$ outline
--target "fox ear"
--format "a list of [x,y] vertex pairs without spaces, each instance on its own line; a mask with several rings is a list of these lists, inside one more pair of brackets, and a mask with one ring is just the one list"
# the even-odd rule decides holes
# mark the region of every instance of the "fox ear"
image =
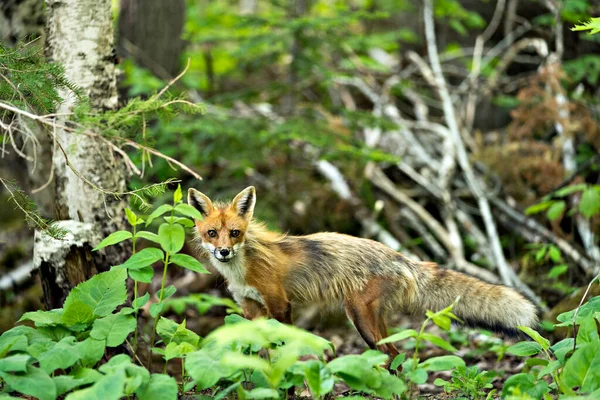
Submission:
[[250,186],[245,189],[236,196],[232,202],[231,208],[242,217],[246,219],[250,219],[252,217],[256,201],[256,192],[254,187]]
[[207,196],[200,192],[192,188],[188,189],[188,204],[195,208],[205,217],[214,211],[213,205],[211,201]]

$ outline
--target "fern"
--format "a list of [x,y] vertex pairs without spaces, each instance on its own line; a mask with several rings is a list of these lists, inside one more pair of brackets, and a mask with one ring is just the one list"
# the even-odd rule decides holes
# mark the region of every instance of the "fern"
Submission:
[[571,29],[574,31],[589,31],[589,34],[593,34],[600,33],[600,17],[595,17],[597,18],[592,18],[588,21],[584,23],[577,25],[576,25]]

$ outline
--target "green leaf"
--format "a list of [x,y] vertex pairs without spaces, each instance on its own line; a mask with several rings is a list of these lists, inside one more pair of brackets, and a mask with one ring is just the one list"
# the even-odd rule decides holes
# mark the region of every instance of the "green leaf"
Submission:
[[169,286],[164,289],[165,290],[160,289],[157,293],[157,297],[163,301],[167,299],[173,295],[176,291],[177,290],[174,285],[169,285]]
[[180,202],[182,198],[182,193],[181,186],[179,183],[178,186],[173,195],[174,204],[176,204]]
[[587,184],[575,184],[577,185],[572,185],[564,187],[565,188],[560,189],[554,193],[554,196],[562,198],[571,194],[585,190],[587,186]]
[[553,262],[560,262],[561,258],[562,258],[560,250],[555,246],[551,245],[548,250],[548,255]]
[[180,266],[198,273],[210,273],[202,265],[198,260],[193,257],[186,254],[182,254],[178,253],[179,254],[173,254],[170,258],[170,262]]
[[329,370],[324,365],[321,361],[313,360],[302,363],[302,367],[305,378],[313,398],[320,398],[332,391],[334,383],[334,378]]
[[73,300],[67,304],[65,301],[65,311],[62,316],[62,322],[68,326],[73,330],[81,331],[85,329],[90,322],[94,320],[94,311],[92,307],[85,302],[80,300]]
[[596,340],[595,342],[588,343],[579,347],[567,361],[562,374],[562,379],[564,384],[571,388],[579,386],[581,393],[589,393],[600,388],[600,341]]
[[459,366],[464,366],[466,365],[463,359],[459,357],[451,355],[447,355],[445,356],[433,357],[419,364],[419,367],[424,369],[426,371],[435,371],[450,370]]
[[541,346],[537,343],[533,342],[519,342],[509,347],[506,351],[511,354],[518,356],[529,356],[539,354],[542,350]]
[[178,388],[175,379],[167,375],[161,374],[152,374],[148,383],[139,388],[136,392],[138,400],[177,400],[178,396]]
[[440,312],[434,313],[430,311],[427,311],[426,314],[436,325],[445,330],[449,330],[451,326],[451,319],[446,315],[439,313]]
[[[596,312],[600,312],[600,296],[595,296],[589,300],[579,308],[579,312],[577,314],[577,319],[576,323],[579,324],[590,315],[594,315]],[[573,324],[573,320],[575,316],[576,309],[560,314],[557,319],[560,323],[555,326],[568,326]]]
[[406,374],[407,378],[416,384],[419,385],[426,383],[428,376],[427,371],[421,368],[416,368],[418,369],[408,371]]
[[566,338],[551,346],[552,351],[558,360],[563,364],[567,355],[573,350],[574,344],[574,338]]
[[179,252],[182,248],[184,244],[185,238],[185,232],[184,228],[180,225],[175,224],[171,225],[164,223],[159,226],[158,234],[161,247],[167,252],[173,254]]
[[66,369],[74,365],[80,358],[77,348],[74,344],[76,338],[72,337],[67,337],[54,345],[51,349],[45,352],[38,357],[38,359],[40,366],[45,372],[50,373],[54,372],[57,369]]
[[62,375],[58,376],[52,377],[52,379],[56,385],[58,397],[68,392],[77,387],[84,385],[85,381],[82,379],[77,379],[72,376],[68,375]]
[[185,355],[193,352],[198,350],[198,348],[190,343],[186,342],[179,343],[171,342],[166,346],[164,355],[166,362],[174,358],[181,358]]
[[125,269],[112,269],[112,270],[95,275],[91,279],[76,286],[70,293],[64,303],[63,321],[69,325],[76,323],[89,323],[93,317],[90,316],[103,317],[113,312],[117,307],[125,302],[127,298],[127,294],[125,282],[127,277],[127,273]]
[[121,370],[109,375],[104,376],[88,388],[71,393],[67,396],[65,400],[118,400],[124,396],[125,372]]
[[596,324],[595,319],[590,316],[582,321],[579,327],[577,334],[577,343],[578,345],[586,343],[594,342],[599,340],[598,329]]
[[153,267],[149,266],[138,269],[134,269],[128,270],[129,276],[133,279],[139,282],[147,283],[151,283],[154,275],[154,271]]
[[579,210],[585,218],[590,218],[600,212],[600,191],[595,190],[591,187],[585,190],[582,195],[579,205]]
[[446,341],[440,337],[429,333],[423,333],[421,336],[422,338],[443,349],[452,352],[456,352],[457,350],[456,348]]
[[399,354],[395,357],[390,366],[391,371],[392,370],[395,370],[405,361],[406,357],[406,353],[403,353]]
[[0,371],[5,372],[27,372],[27,367],[28,361],[32,358],[26,354],[18,354],[14,355],[0,359]]
[[240,370],[234,366],[221,363],[222,356],[221,351],[217,350],[212,351],[206,348],[202,348],[201,350],[187,355],[185,359],[185,369],[197,384],[197,390],[202,390],[213,386],[222,378],[227,378]]
[[[526,334],[533,339],[536,343],[540,345],[543,350],[548,350],[550,347],[550,341],[545,338],[541,336],[538,332],[531,328],[526,326],[517,326],[517,328]],[[520,342],[523,343],[528,343],[526,342]]]
[[173,210],[173,206],[165,204],[160,206],[153,212],[149,215],[146,221],[146,226],[147,226],[156,218],[160,216],[169,211]]
[[164,258],[164,253],[160,249],[156,248],[145,248],[140,251],[134,254],[124,263],[120,267],[132,270],[144,268],[150,266],[154,263]]
[[53,326],[58,325],[62,323],[62,319],[63,309],[54,309],[56,310],[44,311],[39,310],[34,312],[28,312],[22,315],[22,317],[16,322],[21,322],[27,320],[34,321],[35,326],[39,327],[48,326]]
[[552,200],[548,201],[545,201],[540,203],[534,204],[525,209],[525,214],[528,215],[536,214],[546,210],[555,202]]
[[256,388],[245,392],[246,398],[255,400],[262,399],[280,399],[279,393],[277,390],[269,388]]
[[100,361],[104,355],[106,346],[105,340],[97,340],[92,338],[88,338],[83,341],[76,344],[76,349],[80,356],[80,361],[83,367],[93,367],[96,363]]
[[548,277],[551,278],[556,278],[564,274],[568,269],[568,265],[566,264],[561,264],[553,267],[548,273]]
[[142,238],[151,241],[155,243],[160,244],[160,241],[158,235],[154,233],[146,231],[140,231],[136,233],[135,237],[138,238]]
[[378,345],[395,342],[411,337],[417,337],[418,333],[413,329],[405,329],[405,330],[389,336],[388,337],[383,339],[377,343]]
[[150,314],[152,318],[154,318],[162,312],[164,305],[164,303],[155,303],[150,306]]
[[128,221],[131,226],[135,226],[137,221],[137,217],[135,213],[130,209],[129,208],[125,208],[126,218],[127,216]]
[[133,236],[131,232],[122,230],[114,232],[107,237],[98,244],[92,251],[96,251],[105,247],[124,241],[124,240],[132,238]]
[[559,218],[563,213],[566,207],[566,202],[562,200],[554,202],[548,209],[547,212],[547,218],[551,221],[553,221]]
[[188,218],[184,217],[172,216],[164,216],[163,218],[167,223],[171,225],[174,224],[179,224],[185,227],[190,228],[195,226],[194,222]]
[[129,334],[135,330],[136,325],[136,321],[134,317],[130,315],[116,314],[112,314],[108,316],[94,321],[93,327],[89,335],[94,339],[99,340],[106,340],[106,345],[109,347],[115,347],[120,345],[125,341]]
[[23,394],[32,396],[41,400],[54,400],[57,396],[57,390],[54,382],[44,370],[28,365],[26,373],[11,374],[0,371],[0,377],[14,390]]
[[141,297],[136,298],[133,302],[132,305],[134,309],[138,309],[144,306],[148,301],[150,297],[150,293],[146,292],[148,293],[145,294]]
[[197,209],[192,206],[188,204],[182,203],[183,204],[178,204],[175,208],[175,212],[197,220],[203,220],[203,218],[201,214]]

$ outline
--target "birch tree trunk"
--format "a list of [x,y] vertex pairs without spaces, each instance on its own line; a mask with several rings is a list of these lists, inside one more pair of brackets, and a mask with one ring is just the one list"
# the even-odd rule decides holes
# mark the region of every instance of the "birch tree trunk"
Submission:
[[[77,134],[57,128],[53,132],[57,147],[64,149],[66,156],[58,150],[53,153],[54,176],[56,187],[56,220],[67,220],[62,223],[73,234],[63,241],[50,240],[37,231],[34,249],[34,259],[41,272],[44,291],[44,302],[48,308],[60,307],[72,287],[99,271],[107,270],[110,266],[122,263],[128,254],[127,248],[111,246],[106,252],[90,253],[99,240],[115,230],[125,229],[123,210],[126,205],[125,200],[103,195],[97,188],[118,192],[125,192],[126,184],[125,168],[122,162],[104,142],[82,134]],[[110,0],[46,0],[46,57],[64,66],[66,77],[81,88],[90,101],[92,108],[99,111],[116,108],[117,98],[113,40],[113,26]],[[60,95],[64,100],[57,110],[57,125],[68,125],[68,115],[73,109],[77,98],[72,93],[63,91]]]

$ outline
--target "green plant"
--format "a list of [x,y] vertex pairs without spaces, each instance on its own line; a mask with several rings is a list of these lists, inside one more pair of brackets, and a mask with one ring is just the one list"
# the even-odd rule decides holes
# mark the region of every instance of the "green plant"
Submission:
[[396,370],[401,364],[402,368],[400,375],[404,377],[410,384],[410,389],[412,393],[413,384],[419,385],[426,382],[428,377],[428,372],[447,370],[460,366],[465,366],[464,360],[459,357],[452,355],[433,357],[421,362],[419,358],[419,349],[425,340],[447,351],[456,352],[457,349],[441,337],[424,331],[430,320],[436,325],[444,330],[449,331],[452,320],[459,321],[459,319],[452,313],[452,309],[459,300],[458,298],[453,304],[437,312],[427,311],[427,318],[423,323],[419,332],[413,329],[407,329],[392,335],[380,341],[378,344],[390,343],[411,338],[413,338],[415,342],[413,357],[406,359],[405,354],[398,355],[391,363],[390,368]]
[[468,399],[473,400],[486,399],[492,399],[496,390],[491,390],[486,393],[485,389],[489,389],[493,388],[492,382],[494,374],[487,371],[481,372],[477,366],[468,367],[464,366],[457,366],[452,372],[451,381],[445,381],[439,378],[434,381],[435,385],[444,387],[445,392],[456,393],[460,396],[456,399]]

